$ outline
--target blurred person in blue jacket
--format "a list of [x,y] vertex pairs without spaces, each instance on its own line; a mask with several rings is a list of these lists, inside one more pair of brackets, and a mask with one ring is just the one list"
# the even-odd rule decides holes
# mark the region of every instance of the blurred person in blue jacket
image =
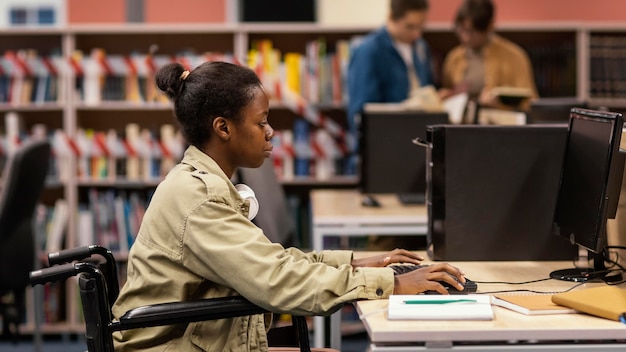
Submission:
[[349,97],[348,112],[348,123],[351,132],[355,133],[358,129],[358,117],[366,103],[394,103],[404,101],[411,95],[411,91],[420,87],[434,84],[430,50],[428,45],[422,37],[422,33],[427,17],[429,7],[428,0],[391,0],[389,17],[386,25],[368,34],[354,50],[351,56],[348,72],[348,93]]

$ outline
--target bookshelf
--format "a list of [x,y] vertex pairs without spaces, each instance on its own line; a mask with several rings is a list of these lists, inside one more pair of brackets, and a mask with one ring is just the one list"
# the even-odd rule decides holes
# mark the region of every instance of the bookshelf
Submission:
[[[227,54],[244,62],[253,44],[266,39],[282,54],[289,52],[306,53],[306,43],[323,37],[328,48],[332,48],[337,42],[365,34],[376,27],[370,26],[341,26],[300,23],[279,24],[273,23],[215,23],[211,24],[152,24],[70,25],[64,28],[44,29],[0,29],[0,52],[34,49],[41,55],[58,55],[68,62],[78,49],[86,56],[96,48],[103,48],[107,55],[125,56],[134,53],[146,54],[152,49],[159,55],[174,56],[186,51],[197,53],[214,52]],[[593,68],[599,60],[611,60],[624,66],[626,57],[610,58],[594,55],[597,38],[611,38],[605,41],[623,43],[626,39],[626,26],[622,23],[587,22],[583,24],[563,21],[550,23],[517,22],[498,25],[498,33],[518,43],[528,51],[534,64],[540,96],[575,96],[590,103],[592,107],[606,106],[612,109],[626,110],[626,92],[619,91],[611,95],[599,95],[591,88],[598,78]],[[0,115],[15,112],[19,115],[22,131],[28,131],[36,125],[45,125],[49,132],[59,130],[74,138],[80,130],[107,131],[114,128],[121,137],[129,123],[135,123],[142,129],[155,131],[165,124],[175,124],[170,104],[166,102],[152,102],[102,101],[89,105],[75,91],[77,73],[69,67],[59,77],[60,99],[40,103],[26,102],[18,103],[0,102]],[[52,207],[57,199],[64,198],[70,210],[65,241],[67,247],[76,246],[79,237],[78,209],[87,204],[90,190],[106,191],[111,190],[126,194],[141,193],[145,201],[160,178],[99,178],[81,177],[75,172],[80,160],[72,155],[65,166],[70,170],[67,178],[51,178],[42,198],[43,204]],[[84,328],[75,305],[79,299],[74,282],[66,282],[60,291],[61,320],[43,324],[43,332],[51,334],[81,332]],[[286,189],[302,199],[301,204],[307,204],[308,190],[318,187],[356,188],[358,176],[338,174],[321,180],[310,175],[280,179]],[[438,64],[457,41],[450,22],[430,23],[425,34]],[[280,101],[272,101],[270,121],[276,130],[290,130],[300,116],[290,105]],[[340,129],[346,126],[343,100],[311,104],[314,110],[322,113]],[[30,318],[23,331],[32,331],[32,304],[30,304]],[[611,77],[626,81],[626,74],[620,71]],[[620,43],[621,51],[626,52],[626,45]],[[313,131],[318,127],[309,122]],[[123,261],[125,253],[119,253]]]

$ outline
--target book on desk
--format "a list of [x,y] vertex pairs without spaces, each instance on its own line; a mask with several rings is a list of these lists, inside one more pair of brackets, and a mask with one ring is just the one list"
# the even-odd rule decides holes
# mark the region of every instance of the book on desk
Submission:
[[492,320],[494,316],[490,300],[490,296],[486,295],[471,294],[454,296],[452,295],[425,295],[392,295],[389,297],[388,314],[388,319],[393,320]]
[[552,301],[557,304],[579,310],[581,312],[612,320],[624,322],[624,317],[626,317],[626,289],[613,286],[602,286],[560,293],[556,294],[552,296]]
[[552,302],[552,295],[548,294],[494,294],[492,300],[492,304],[498,306],[505,308],[527,315],[565,314],[578,313],[575,309],[558,305]]

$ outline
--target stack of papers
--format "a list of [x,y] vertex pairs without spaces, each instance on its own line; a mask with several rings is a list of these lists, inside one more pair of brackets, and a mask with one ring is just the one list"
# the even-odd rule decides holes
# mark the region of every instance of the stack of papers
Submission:
[[494,316],[489,295],[468,294],[466,295],[391,295],[389,298],[388,315],[388,319],[393,320],[493,320]]

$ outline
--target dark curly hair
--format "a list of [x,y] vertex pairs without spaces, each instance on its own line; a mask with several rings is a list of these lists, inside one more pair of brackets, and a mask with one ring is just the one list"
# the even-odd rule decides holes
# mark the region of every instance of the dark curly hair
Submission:
[[455,25],[462,25],[466,20],[470,21],[474,29],[480,32],[486,32],[493,22],[495,9],[492,0],[465,0],[458,10],[455,19]]
[[189,144],[200,147],[209,139],[212,122],[214,118],[220,116],[237,122],[241,121],[241,111],[253,100],[255,88],[262,87],[260,80],[252,70],[238,65],[224,62],[205,62],[184,76],[185,68],[179,63],[169,63],[156,72],[156,84],[174,103],[175,116],[181,125],[183,135]]

